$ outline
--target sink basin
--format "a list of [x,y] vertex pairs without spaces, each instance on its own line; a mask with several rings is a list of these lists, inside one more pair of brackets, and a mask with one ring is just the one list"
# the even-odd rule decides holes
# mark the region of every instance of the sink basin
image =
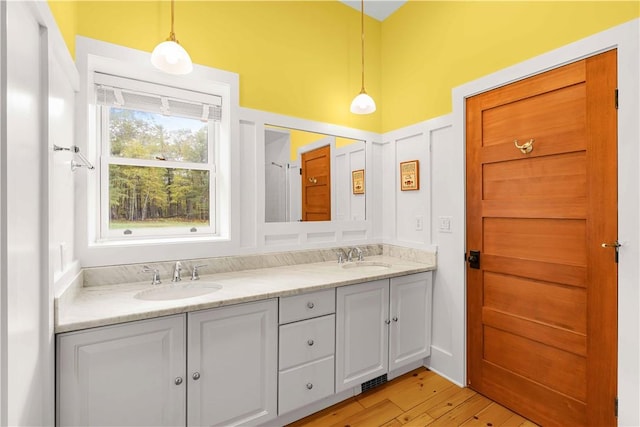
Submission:
[[375,261],[357,261],[355,262],[350,262],[342,264],[341,268],[346,269],[352,269],[360,271],[372,271],[370,272],[386,270],[392,266],[387,263]]
[[143,300],[158,301],[182,299],[196,297],[206,295],[222,289],[222,285],[210,282],[192,282],[190,283],[177,283],[169,285],[161,286],[141,291],[134,295],[135,298]]

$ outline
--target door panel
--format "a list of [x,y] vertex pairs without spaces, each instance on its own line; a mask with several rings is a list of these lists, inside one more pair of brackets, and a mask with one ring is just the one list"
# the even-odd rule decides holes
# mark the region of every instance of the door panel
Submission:
[[327,221],[331,220],[331,190],[330,167],[330,145],[322,147],[302,154],[301,158],[302,168],[302,217],[303,221]]
[[[613,249],[602,248],[602,242],[613,243],[617,237],[617,143],[614,93],[616,86],[616,51],[610,51],[468,99],[467,108],[467,249],[481,251],[480,269],[467,269],[468,385],[540,424],[549,425],[615,425],[614,406],[617,371],[617,267]],[[534,150],[525,154],[514,146],[532,140]]]

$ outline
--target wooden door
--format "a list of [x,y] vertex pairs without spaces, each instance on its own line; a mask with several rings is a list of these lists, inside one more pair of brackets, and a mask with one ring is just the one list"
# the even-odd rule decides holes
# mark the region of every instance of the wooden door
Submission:
[[262,301],[188,313],[188,350],[187,361],[188,403],[187,426],[226,426],[263,424],[276,417],[277,399],[277,300]]
[[302,154],[301,158],[302,170],[302,221],[327,221],[331,220],[331,191],[330,162],[330,146],[328,145]]
[[[479,270],[467,265],[468,386],[538,423],[548,426],[590,425],[611,426],[616,424],[614,405],[617,383],[617,267],[614,249],[602,247],[602,243],[614,243],[617,238],[617,118],[615,103],[616,75],[616,51],[610,51],[468,99],[467,104],[467,250],[480,250]],[[514,146],[514,139],[521,145],[534,139],[532,152],[524,153]]]
[[389,371],[393,371],[412,362],[422,359],[430,355],[431,343],[432,284],[432,272],[425,272],[390,279],[390,315],[391,319],[389,337]]
[[57,425],[64,426],[173,426],[184,425],[186,410],[185,351],[185,315],[179,315],[135,322],[58,335],[57,340],[57,372],[58,394]]
[[343,391],[384,374],[388,372],[388,325],[390,321],[389,316],[389,279],[385,279],[342,287],[337,288],[336,302],[336,392]]

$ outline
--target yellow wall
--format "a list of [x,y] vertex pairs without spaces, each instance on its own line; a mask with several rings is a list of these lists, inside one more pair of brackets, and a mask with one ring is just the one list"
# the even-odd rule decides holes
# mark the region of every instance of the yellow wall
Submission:
[[[179,1],[175,2],[175,31],[178,39],[197,63],[238,73],[240,77],[240,102],[242,106],[293,116],[380,132],[381,112],[359,117],[349,112],[350,101],[360,92],[360,12],[335,1]],[[150,52],[156,44],[168,36],[170,25],[170,3],[165,1],[79,1],[71,3],[76,7],[76,20],[66,17],[71,8],[68,1],[53,0],[48,2],[72,53],[74,48],[72,33]],[[366,47],[366,89],[375,98],[380,98],[380,22],[367,17],[365,21]]]
[[385,107],[381,126],[385,132],[451,112],[451,89],[457,86],[640,16],[640,2],[586,1],[534,1],[496,2],[410,1],[382,23],[382,97],[379,102]]
[[[349,104],[360,88],[360,13],[335,1],[193,1],[177,0],[176,5],[176,34],[195,62],[235,72],[240,75],[240,102],[242,106],[378,132],[392,130],[451,112],[451,88],[640,16],[640,1],[497,1],[421,1],[411,0],[382,23],[369,18],[365,20],[366,46],[366,87],[379,106],[374,115],[359,116],[349,113]],[[169,1],[83,1],[51,0],[49,4],[71,51],[75,49],[72,35],[77,34],[151,52],[157,42],[167,37],[169,28]]]

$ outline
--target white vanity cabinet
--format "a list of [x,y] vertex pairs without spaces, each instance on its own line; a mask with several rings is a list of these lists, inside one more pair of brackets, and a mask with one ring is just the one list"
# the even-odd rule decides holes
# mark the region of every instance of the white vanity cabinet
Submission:
[[432,281],[431,272],[426,272],[337,288],[336,319],[336,392],[343,391],[430,355],[431,333],[431,321]]
[[268,300],[225,307],[62,334],[57,335],[57,373],[58,425],[105,426],[148,426],[253,425],[275,419],[277,403],[277,300]]
[[279,358],[278,414],[283,414],[334,394],[335,315],[335,289],[327,290],[289,297],[280,298]]
[[261,424],[276,417],[277,398],[277,299],[188,313],[188,406],[187,426],[228,426]]
[[174,426],[185,425],[186,384],[184,380],[186,367],[185,352],[185,315],[172,316],[62,334],[57,337],[57,393],[58,399],[57,426]]

